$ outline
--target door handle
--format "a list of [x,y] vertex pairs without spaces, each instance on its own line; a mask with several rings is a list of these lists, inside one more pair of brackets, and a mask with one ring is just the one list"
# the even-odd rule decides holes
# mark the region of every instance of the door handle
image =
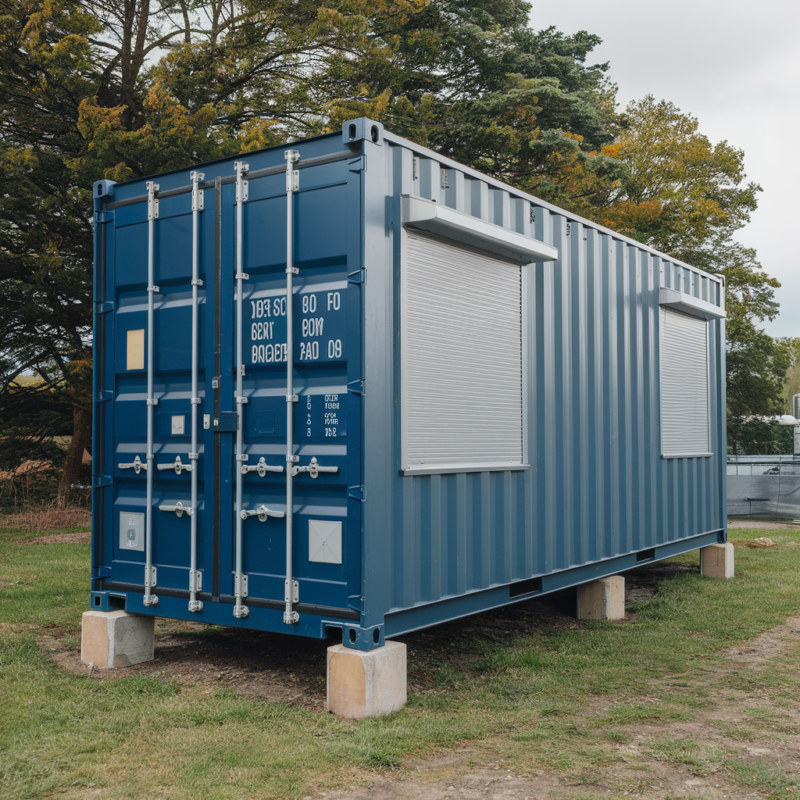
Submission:
[[266,521],[268,517],[281,518],[286,517],[285,512],[275,511],[270,509],[263,504],[254,509],[241,510],[241,518],[245,521],[248,517],[257,516],[259,521],[264,522]]
[[147,470],[148,464],[141,461],[137,454],[133,462],[127,463],[119,463],[117,468],[123,469],[132,468],[136,474],[139,474],[141,470]]
[[260,477],[264,477],[269,472],[278,473],[282,473],[284,470],[283,466],[274,466],[266,464],[264,457],[261,457],[259,461],[256,465],[242,465],[241,472],[244,475],[254,471],[257,472]]
[[193,513],[193,508],[189,506],[184,506],[180,500],[176,504],[163,504],[159,506],[159,511],[174,512],[180,518],[185,511],[190,517]]
[[181,461],[180,456],[177,456],[174,463],[157,464],[157,468],[159,471],[173,469],[178,476],[183,470],[191,472],[194,468],[194,464],[183,464]]
[[297,476],[298,474],[308,472],[311,478],[316,479],[320,473],[338,473],[339,469],[338,467],[320,466],[317,461],[316,457],[313,457],[307,466],[296,466],[292,467],[292,476]]

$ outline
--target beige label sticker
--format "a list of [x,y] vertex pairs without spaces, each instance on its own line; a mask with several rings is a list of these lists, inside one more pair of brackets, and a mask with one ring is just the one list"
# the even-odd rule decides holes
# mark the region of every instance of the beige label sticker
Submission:
[[129,330],[127,333],[127,370],[137,370],[144,369],[144,352],[145,332],[143,328],[136,330]]

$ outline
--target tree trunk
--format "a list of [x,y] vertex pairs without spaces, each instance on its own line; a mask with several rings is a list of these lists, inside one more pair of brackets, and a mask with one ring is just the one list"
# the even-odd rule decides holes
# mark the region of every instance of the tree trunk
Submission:
[[58,489],[59,501],[62,501],[64,493],[73,485],[79,483],[84,450],[91,445],[92,419],[91,410],[76,406],[73,411],[74,419],[73,436],[66,457]]

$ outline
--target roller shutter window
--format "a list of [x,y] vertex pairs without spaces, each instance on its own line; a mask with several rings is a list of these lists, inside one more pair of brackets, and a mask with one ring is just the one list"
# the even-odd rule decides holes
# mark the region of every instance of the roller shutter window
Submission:
[[404,469],[460,471],[460,468],[512,468],[523,463],[521,266],[483,252],[409,231],[404,276],[404,338],[403,342],[404,402]]
[[661,317],[661,408],[662,454],[668,457],[710,455],[708,330],[708,321],[662,307],[660,311]]

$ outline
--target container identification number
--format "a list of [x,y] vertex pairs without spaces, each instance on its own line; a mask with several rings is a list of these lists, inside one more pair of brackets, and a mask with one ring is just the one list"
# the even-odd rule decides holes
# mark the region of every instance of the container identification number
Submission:
[[[295,297],[295,313],[300,312],[294,323],[296,335],[300,334],[295,356],[300,362],[333,361],[342,359],[345,352],[343,338],[344,330],[343,291],[304,292]],[[250,320],[249,325],[252,364],[278,364],[287,362],[286,327],[286,297],[268,297],[250,301]]]

